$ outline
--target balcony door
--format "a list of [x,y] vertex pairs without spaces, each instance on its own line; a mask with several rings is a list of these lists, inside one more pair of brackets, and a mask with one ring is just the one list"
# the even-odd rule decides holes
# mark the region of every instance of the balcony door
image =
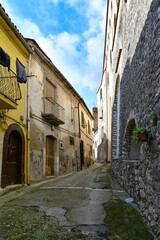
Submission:
[[51,82],[46,79],[45,95],[45,97],[52,99],[53,101],[57,100],[55,99],[56,97],[56,88]]
[[49,176],[54,175],[54,139],[52,137],[48,136],[46,138],[46,176]]

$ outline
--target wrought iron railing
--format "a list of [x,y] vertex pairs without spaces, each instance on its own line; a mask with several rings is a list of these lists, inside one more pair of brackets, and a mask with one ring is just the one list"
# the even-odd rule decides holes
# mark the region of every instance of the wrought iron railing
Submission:
[[65,109],[51,98],[49,97],[45,97],[44,100],[44,114],[50,114],[57,119],[63,122],[64,122],[65,116]]
[[15,73],[11,70],[7,71],[9,70],[1,65],[0,66],[0,93],[2,94],[11,100],[11,101],[16,102],[16,100],[20,100],[22,98],[21,93],[20,87],[18,81],[17,83],[17,78]]

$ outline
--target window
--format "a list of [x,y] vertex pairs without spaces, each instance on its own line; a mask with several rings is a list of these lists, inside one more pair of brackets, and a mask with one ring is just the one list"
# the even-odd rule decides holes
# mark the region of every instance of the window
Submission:
[[60,149],[64,149],[64,144],[61,140],[60,145]]
[[103,119],[103,109],[101,109],[99,113],[99,119]]
[[56,102],[55,103],[56,97],[55,99],[56,95],[56,87],[47,79],[46,78],[45,85],[44,101],[44,107],[45,113],[55,114],[53,115],[58,116],[59,114]]
[[90,146],[90,155],[92,155],[92,150],[93,152],[92,146]]
[[91,132],[91,129],[89,119],[88,121],[88,134],[92,133]]
[[101,137],[103,143],[104,137],[104,127],[102,127],[101,130]]
[[53,100],[55,100],[56,94],[56,88],[47,78],[46,80],[45,95],[45,97],[50,98]]
[[110,49],[110,63],[112,66],[112,51]]
[[3,66],[8,68],[8,72],[10,69],[10,57],[0,46],[0,64]]
[[16,58],[16,67],[17,81],[20,83],[26,83],[27,82],[26,71],[25,73],[25,68],[19,60],[20,59]]
[[84,114],[81,110],[81,122],[82,126],[85,126],[85,123]]
[[116,66],[115,73],[117,73],[120,60],[122,51],[122,49],[119,49],[118,53]]
[[74,137],[70,136],[69,138],[70,142],[70,145],[74,145]]
[[100,101],[102,98],[102,87],[100,90]]
[[117,17],[118,19],[120,5],[120,0],[117,0]]

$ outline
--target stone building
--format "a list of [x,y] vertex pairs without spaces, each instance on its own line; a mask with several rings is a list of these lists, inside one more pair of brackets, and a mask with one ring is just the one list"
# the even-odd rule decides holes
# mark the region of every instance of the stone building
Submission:
[[93,136],[92,134],[93,142],[93,155],[94,161],[98,162],[97,161],[97,154],[98,138],[98,109],[99,108],[95,107],[92,109],[93,119]]
[[96,107],[95,106],[92,110],[93,120],[94,118],[93,125],[93,130],[95,133],[98,129],[98,108]]
[[93,164],[93,152],[92,133],[92,125],[93,117],[91,113],[83,100],[83,98],[81,102],[80,100],[79,109],[79,114],[80,132],[80,166],[81,170],[83,167],[88,167]]
[[26,111],[27,107],[26,103],[27,95],[27,80],[28,80],[26,68],[29,57],[31,51],[24,39],[16,27],[11,21],[4,9],[0,3],[0,189],[6,187],[10,185],[20,184],[24,184],[28,183],[28,151],[29,147],[27,133],[27,115]]
[[97,161],[100,162],[107,162],[110,151],[109,152],[110,148],[109,149],[108,145],[110,141],[109,134],[109,117],[108,117],[110,113],[109,114],[107,103],[108,103],[108,99],[107,90],[108,92],[107,86],[107,82],[106,80],[108,76],[107,72],[104,71],[101,83],[97,93],[98,114],[98,130],[95,136],[95,137],[97,140],[97,145],[96,143],[97,151]]
[[[160,197],[159,192],[160,188],[160,0],[120,0],[116,1],[112,0],[108,0],[107,7],[105,41],[102,81],[98,94],[101,99],[101,89],[106,95],[106,115],[103,123],[106,128],[107,148],[107,161],[111,161],[112,168],[119,181],[134,199],[137,204],[144,219],[154,234],[160,239]],[[149,141],[134,143],[132,136],[134,128],[146,128],[152,133],[152,137]],[[102,93],[102,102],[105,102],[105,98]],[[99,102],[99,111],[101,111],[101,106]],[[99,128],[99,134],[103,131]],[[99,127],[102,120],[100,120]]]
[[[92,116],[84,101],[63,75],[56,67],[35,41],[32,39],[25,39],[33,52],[29,64],[29,70],[33,76],[30,80],[28,91],[28,104],[29,108],[30,136],[30,178],[31,182],[36,181],[40,181],[48,176],[54,176],[70,172],[74,170],[81,170],[83,165],[88,166],[88,161],[92,159],[92,155],[90,152],[92,145],[92,141],[91,137],[92,131],[91,127]],[[87,125],[84,127],[81,121],[81,117],[82,111]]]

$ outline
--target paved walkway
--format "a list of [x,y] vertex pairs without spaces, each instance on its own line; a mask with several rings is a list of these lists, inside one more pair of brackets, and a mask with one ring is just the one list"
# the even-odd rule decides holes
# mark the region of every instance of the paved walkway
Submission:
[[49,239],[62,240],[87,239],[91,240],[110,239],[118,239],[114,233],[111,234],[105,221],[106,217],[106,211],[105,207],[113,196],[124,201],[129,198],[126,192],[121,188],[112,174],[106,165],[98,164],[93,164],[90,168],[63,176],[47,180],[42,183],[34,184],[8,193],[0,197],[0,240],[10,240],[27,239],[34,240]]

